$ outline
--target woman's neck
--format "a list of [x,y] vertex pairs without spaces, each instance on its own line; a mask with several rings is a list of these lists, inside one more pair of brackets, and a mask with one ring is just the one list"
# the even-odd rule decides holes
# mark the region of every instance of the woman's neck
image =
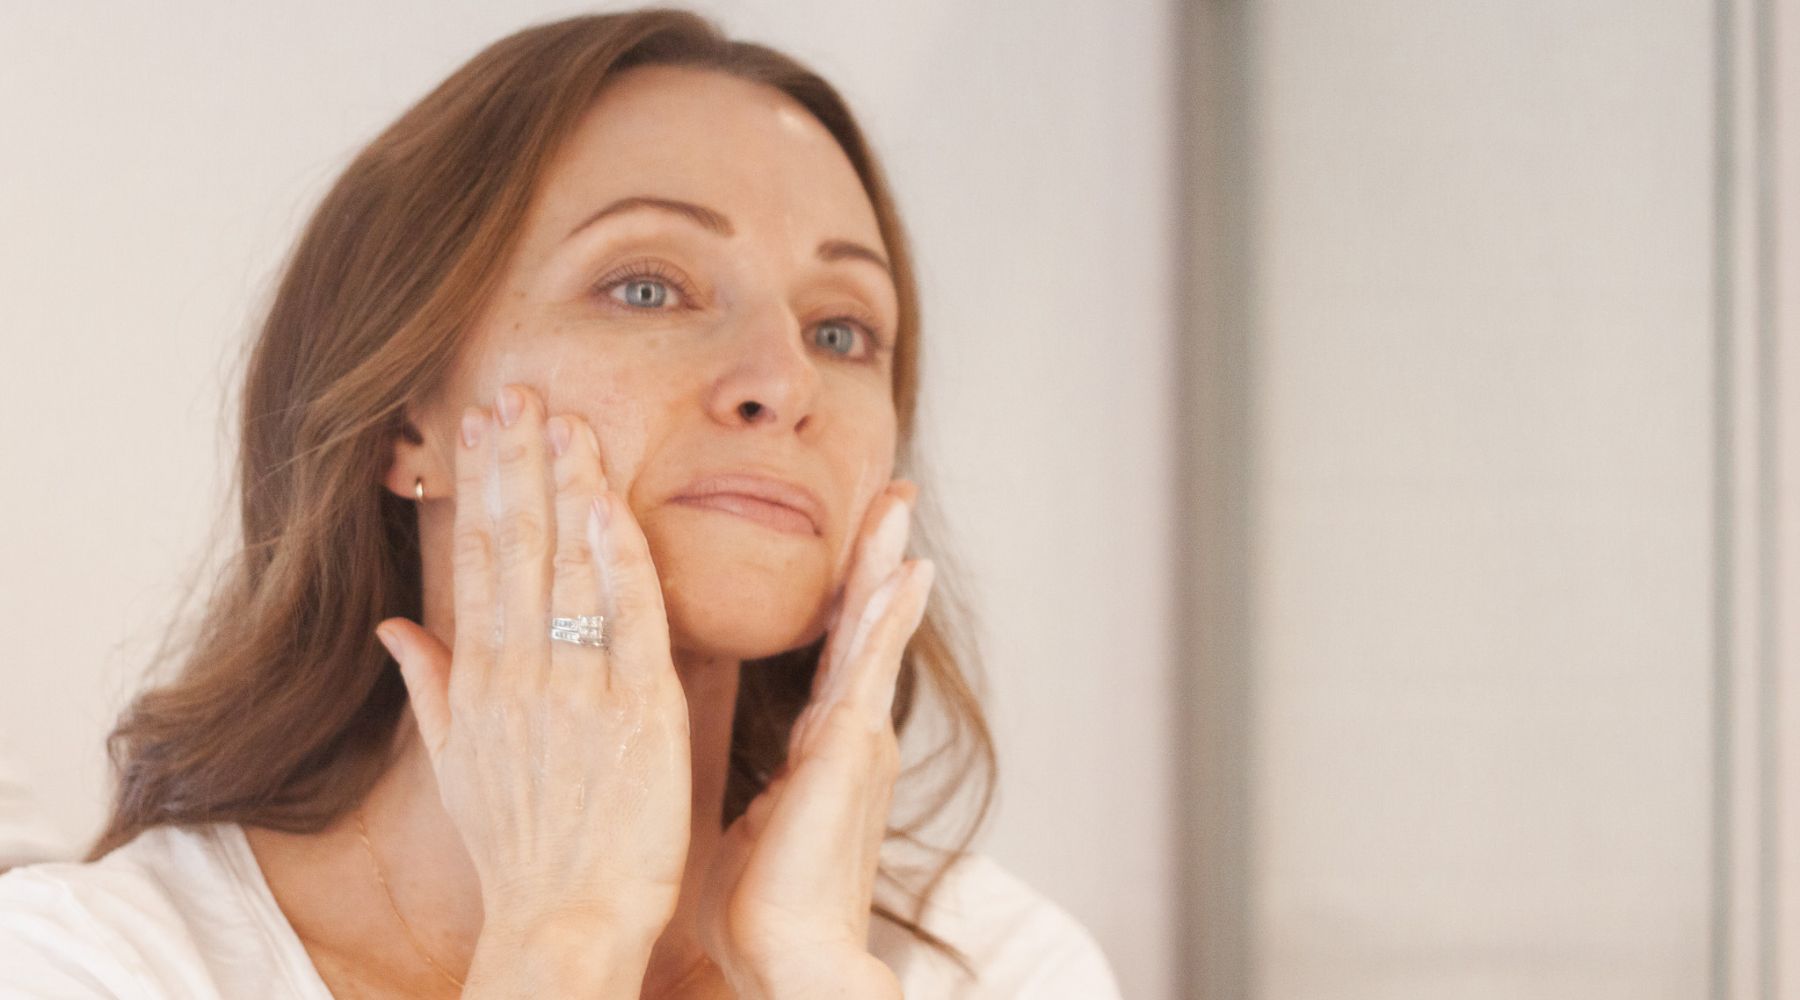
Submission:
[[[441,801],[438,785],[409,708],[403,712],[396,735],[395,758],[362,803],[362,817],[397,907],[435,961],[462,978],[483,926],[482,902],[478,875]],[[719,839],[740,664],[736,660],[677,658],[676,669],[687,695],[692,762],[692,832],[687,864],[676,912],[653,950],[645,982],[645,996],[654,996],[687,972],[701,953],[696,929],[697,905],[706,869]],[[280,903],[304,939],[339,951],[371,947],[367,929],[393,924],[379,947],[390,955],[394,946],[413,949],[376,884],[353,816],[319,835],[335,847],[323,852],[324,843],[299,844],[258,831],[251,841]],[[368,886],[331,886],[319,884],[350,877],[361,871]],[[335,928],[350,933],[350,940],[338,941]],[[350,905],[364,912],[327,912]],[[301,878],[311,891],[301,892],[293,879]],[[353,850],[359,859],[342,857]],[[379,912],[365,912],[378,902]]]

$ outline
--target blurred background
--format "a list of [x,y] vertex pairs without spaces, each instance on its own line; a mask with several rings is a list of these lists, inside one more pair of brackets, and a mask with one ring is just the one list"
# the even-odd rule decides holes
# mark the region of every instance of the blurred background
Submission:
[[[1792,0],[1323,0],[1086,2],[717,0],[686,5],[815,65],[855,107],[892,178],[918,257],[927,337],[921,414],[930,473],[975,593],[1001,764],[998,812],[979,846],[1092,929],[1132,999],[1800,998],[1800,734],[1800,535],[1800,297],[1800,14]],[[0,606],[10,641],[0,671],[0,801],[24,816],[15,850],[76,855],[99,827],[108,789],[102,740],[203,560],[229,484],[235,363],[297,228],[353,152],[465,58],[523,25],[619,4],[317,0],[309,5],[1,1],[0,35],[0,462],[10,483],[0,513]]]

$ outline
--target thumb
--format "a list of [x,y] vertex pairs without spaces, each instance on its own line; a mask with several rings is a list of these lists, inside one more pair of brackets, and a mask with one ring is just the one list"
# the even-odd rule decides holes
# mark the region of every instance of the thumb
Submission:
[[450,652],[437,638],[415,623],[404,617],[384,620],[376,629],[377,636],[399,667],[406,686],[420,735],[431,759],[435,762],[449,728],[448,683],[451,660]]

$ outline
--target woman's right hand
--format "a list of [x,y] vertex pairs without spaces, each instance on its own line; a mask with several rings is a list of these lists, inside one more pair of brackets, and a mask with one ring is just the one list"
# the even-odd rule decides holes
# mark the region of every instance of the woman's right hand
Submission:
[[[623,498],[608,493],[594,431],[579,416],[548,417],[540,395],[522,386],[506,386],[497,400],[498,421],[485,407],[465,409],[457,458],[454,540],[454,650],[406,618],[383,621],[384,642],[399,663],[445,807],[479,874],[485,914],[482,939],[526,940],[547,925],[611,928],[647,951],[674,913],[689,844],[691,767],[687,704],[672,662],[661,589],[644,536]],[[549,618],[605,614],[606,650],[549,639]]]

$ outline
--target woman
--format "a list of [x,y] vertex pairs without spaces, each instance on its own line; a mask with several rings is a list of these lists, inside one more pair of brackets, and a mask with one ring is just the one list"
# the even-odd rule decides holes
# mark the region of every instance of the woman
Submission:
[[912,842],[924,820],[890,830],[899,730],[935,694],[963,760],[934,810],[971,771],[991,777],[992,743],[966,680],[931,560],[903,558],[917,487],[894,473],[910,444],[918,367],[918,313],[905,240],[879,168],[833,88],[780,53],[722,38],[707,21],[673,10],[568,19],[517,33],[480,53],[369,146],[328,194],[295,250],[248,365],[241,460],[244,548],[175,682],[138,698],[111,737],[120,782],[110,823],[83,865],[29,866],[0,879],[0,975],[28,996],[1114,997],[1104,957],[1067,915],[962,844],[917,873],[882,864],[883,841]]

